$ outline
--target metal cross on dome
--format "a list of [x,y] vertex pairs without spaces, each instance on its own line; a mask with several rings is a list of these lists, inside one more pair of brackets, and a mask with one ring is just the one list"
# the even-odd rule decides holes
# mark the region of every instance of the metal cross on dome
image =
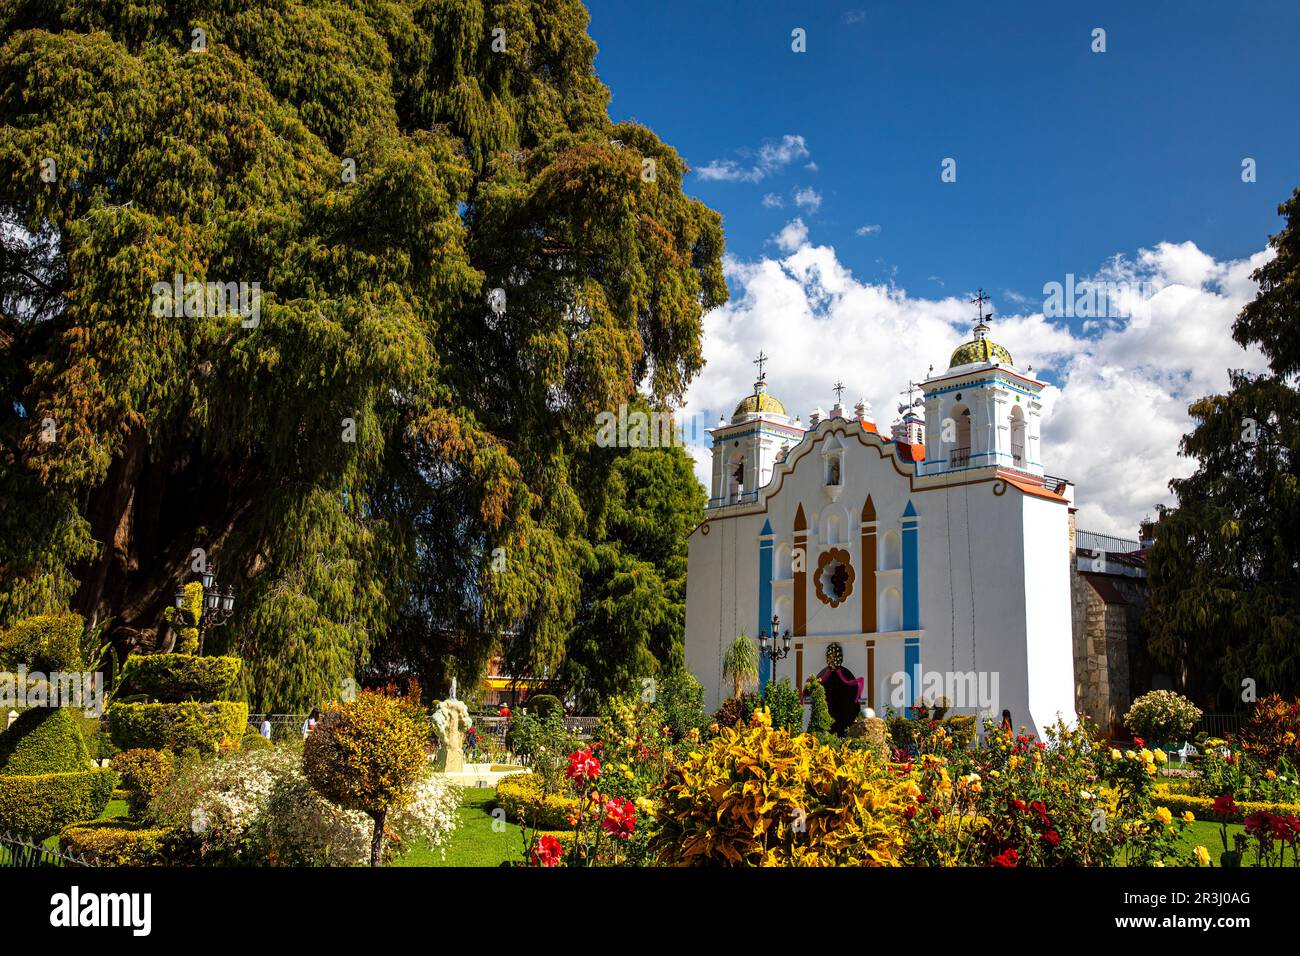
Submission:
[[845,390],[845,387],[841,381],[837,381],[833,387],[833,390],[836,394],[838,404],[842,402],[842,395]]
[[984,306],[985,302],[991,302],[990,298],[984,294],[982,288],[977,291],[977,296],[969,301],[973,304],[977,304],[977,322],[975,328],[977,336],[989,327],[984,323],[992,317],[993,313],[991,309],[988,313],[984,313]]
[[766,356],[761,349],[758,357],[751,363],[757,365],[759,370],[758,379],[759,383],[765,381],[765,373],[763,369],[764,363],[768,361],[770,357]]

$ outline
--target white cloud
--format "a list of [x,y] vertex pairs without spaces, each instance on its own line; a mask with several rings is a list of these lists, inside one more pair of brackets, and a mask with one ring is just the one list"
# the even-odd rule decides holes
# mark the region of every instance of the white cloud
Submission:
[[[1033,364],[1036,374],[1051,381],[1044,394],[1043,456],[1048,472],[1076,482],[1079,528],[1134,537],[1138,521],[1160,503],[1172,502],[1167,481],[1192,473],[1196,462],[1179,457],[1178,442],[1191,425],[1186,408],[1195,399],[1227,388],[1227,368],[1264,369],[1260,353],[1240,349],[1229,335],[1236,313],[1256,292],[1249,275],[1273,254],[1265,249],[1246,260],[1218,262],[1191,243],[1163,243],[1132,258],[1115,257],[1099,268],[1096,278],[1126,276],[1154,293],[1144,322],[1105,318],[1084,332],[1036,311],[1005,315],[996,309],[992,336],[1010,350],[1021,369]],[[891,424],[908,380],[923,380],[930,365],[943,369],[953,348],[968,339],[973,310],[969,294],[917,299],[895,285],[859,281],[839,260],[833,247],[813,244],[804,221],[794,218],[773,239],[782,256],[746,262],[728,258],[724,266],[734,294],[729,304],[704,316],[705,369],[688,391],[686,411],[703,416],[702,426],[710,427],[752,389],[753,359],[760,349],[774,357],[768,366],[770,390],[806,422],[810,410],[832,404],[831,384],[841,378],[849,387],[846,406],[861,396],[871,402],[881,430]],[[702,434],[694,452],[699,479],[708,484],[707,436]]]
[[784,208],[784,201],[780,196],[774,193],[769,193],[764,195],[761,201],[763,206],[767,208]]
[[697,175],[703,180],[723,181],[759,182],[768,176],[778,172],[797,160],[810,158],[810,154],[803,136],[794,134],[786,134],[776,143],[766,143],[760,147],[751,165],[743,165],[734,160],[714,160],[698,170]]
[[881,226],[878,224],[869,224],[858,227],[855,231],[855,234],[860,237],[877,234],[881,231]]
[[806,187],[795,191],[794,198],[795,205],[809,213],[817,212],[822,202],[822,197],[816,190],[811,187]]

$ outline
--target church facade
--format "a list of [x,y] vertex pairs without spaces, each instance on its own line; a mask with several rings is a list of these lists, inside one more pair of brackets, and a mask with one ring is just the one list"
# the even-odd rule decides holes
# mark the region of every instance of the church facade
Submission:
[[712,430],[712,489],[706,518],[689,536],[685,663],[706,688],[706,706],[716,708],[731,691],[721,672],[726,647],[741,633],[790,650],[781,660],[761,659],[760,680],[787,677],[797,689],[810,677],[835,673],[877,714],[947,698],[950,711],[999,718],[1009,710],[1013,724],[1041,736],[1056,720],[1075,721],[1070,579],[1072,483],[1045,475],[1039,431],[1043,382],[1016,367],[1006,349],[990,340],[982,317],[970,341],[955,350],[948,369],[919,383],[922,399],[900,408],[904,417],[887,438],[878,431],[865,400],[847,413],[839,398],[830,412],[813,411],[806,427],[769,393],[761,368],[754,392],[739,403],[731,419]]

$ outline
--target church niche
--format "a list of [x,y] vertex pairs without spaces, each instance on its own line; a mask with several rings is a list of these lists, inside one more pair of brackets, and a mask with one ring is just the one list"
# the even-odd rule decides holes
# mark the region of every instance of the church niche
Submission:
[[821,554],[814,577],[815,589],[818,599],[833,608],[837,607],[849,597],[852,592],[855,575],[850,556],[846,550],[838,548],[831,548]]

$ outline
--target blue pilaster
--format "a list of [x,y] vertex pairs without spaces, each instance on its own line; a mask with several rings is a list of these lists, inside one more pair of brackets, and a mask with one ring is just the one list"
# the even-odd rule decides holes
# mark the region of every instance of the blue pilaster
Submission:
[[[759,538],[758,626],[754,634],[771,627],[772,605],[773,551],[774,537],[769,521],[765,521]],[[760,662],[759,674],[760,686],[760,695],[764,690],[769,677],[775,677],[774,673],[769,674],[769,667],[774,672],[775,664],[769,658]]]
[[920,630],[919,545],[919,518],[913,504],[909,501],[902,517],[903,631]]

